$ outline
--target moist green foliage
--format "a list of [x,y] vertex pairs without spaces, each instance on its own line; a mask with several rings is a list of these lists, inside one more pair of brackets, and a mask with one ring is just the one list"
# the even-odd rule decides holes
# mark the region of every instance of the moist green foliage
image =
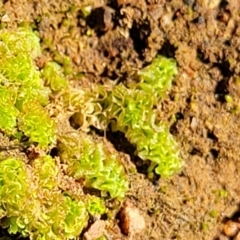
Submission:
[[[177,72],[176,63],[172,60],[160,56],[154,60],[152,64],[139,71],[139,81],[135,84],[131,84],[127,87],[122,84],[116,85],[92,85],[90,89],[71,89],[64,77],[61,67],[53,62],[49,62],[41,72],[37,69],[34,60],[40,53],[39,37],[29,29],[21,28],[13,31],[0,30],[0,130],[11,137],[22,136],[28,138],[30,143],[37,144],[40,149],[41,156],[28,163],[14,157],[5,158],[0,161],[0,226],[8,229],[9,233],[19,233],[23,236],[31,239],[54,240],[74,239],[79,236],[86,225],[90,215],[98,218],[107,211],[104,201],[107,197],[123,199],[128,189],[128,180],[118,154],[104,141],[82,132],[89,131],[91,125],[104,130],[110,125],[114,131],[122,131],[132,144],[136,145],[136,152],[142,159],[151,161],[149,172],[155,169],[156,173],[164,177],[169,177],[181,168],[182,162],[178,155],[178,146],[169,132],[168,125],[158,120],[156,107],[161,99],[171,87],[172,81]],[[62,114],[67,109],[74,110],[73,121],[81,127],[82,133],[75,131],[65,134],[65,129],[59,128]],[[56,163],[55,159],[45,154],[49,145],[56,146],[61,162]],[[101,194],[102,198],[76,191],[82,187],[98,190]],[[47,109],[51,109],[57,121],[50,117]],[[51,99],[57,100],[48,105]]]
[[[60,168],[61,164],[56,164],[55,160],[47,155],[35,159],[28,164],[19,159],[12,157],[0,160],[0,227],[8,229],[9,233],[14,234],[19,233],[23,236],[32,239],[57,240],[74,239],[80,235],[83,229],[87,224],[89,216],[100,217],[106,210],[103,198],[83,194],[78,183],[69,176],[65,176]],[[34,60],[40,53],[39,37],[30,30],[21,28],[14,31],[0,30],[0,130],[11,137],[22,136],[27,137],[31,143],[37,144],[42,155],[50,144],[55,145],[57,138],[57,124],[49,115],[46,107],[49,102],[49,95],[54,96],[59,94],[64,94],[63,100],[68,102],[68,97],[72,99],[72,95],[69,91],[68,83],[63,76],[60,66],[53,62],[47,63],[41,73],[36,67]],[[63,141],[60,148],[62,155],[68,157],[62,161],[67,163],[68,175],[73,175],[76,179],[84,178],[84,186],[97,189],[103,192],[107,192],[113,197],[123,198],[128,186],[126,176],[117,155],[109,152],[105,146],[89,137],[81,139],[80,146],[77,138],[72,139],[67,136],[60,137]],[[64,144],[73,144],[73,150]],[[83,98],[81,104],[84,104]]]
[[146,93],[152,93],[154,96],[156,101],[158,101],[160,96],[161,97],[165,96],[166,92],[171,89],[172,83],[172,81],[175,75],[177,75],[177,69],[176,62],[172,59],[166,58],[162,56],[157,56],[159,57],[155,58],[151,64],[144,68],[139,71],[138,74],[141,80],[140,81],[135,87],[142,90]]
[[108,97],[105,98],[102,105],[107,113],[108,119],[110,120],[114,120],[112,125],[114,130],[118,130],[124,132],[129,141],[135,145],[136,145],[136,154],[144,160],[151,160],[152,163],[149,168],[149,173],[156,166],[155,171],[163,177],[168,177],[180,170],[182,166],[182,162],[179,156],[177,144],[170,133],[166,123],[161,123],[157,118],[157,111],[153,109],[159,102],[161,98],[171,87],[172,81],[177,72],[176,64],[175,61],[159,56],[148,66],[139,72],[140,82],[132,89],[127,88],[121,84],[113,88],[111,92],[108,92]]
[[21,131],[29,138],[31,142],[35,142],[39,144],[40,147],[46,147],[50,143],[54,143],[56,140],[56,131],[55,124],[49,116],[43,107],[34,102],[27,102],[29,103],[25,106],[24,106],[18,120],[18,126]]
[[29,187],[27,180],[27,170],[22,162],[12,158],[10,158],[0,162],[0,203],[1,201],[0,208],[0,212],[1,219],[9,213],[10,216],[17,212],[21,211],[24,207],[25,203],[27,200],[27,195]]
[[112,198],[123,198],[125,194],[128,189],[128,182],[124,170],[123,166],[119,163],[118,155],[114,152],[110,152],[106,146],[104,146],[102,142],[96,141],[88,135],[79,135],[72,134],[67,136],[61,136],[61,143],[59,144],[60,154],[61,160],[68,165],[67,172],[71,175],[76,179],[84,179],[84,186],[97,189],[103,192],[108,192]]
[[[173,137],[169,132],[169,128],[167,123],[162,123],[157,117],[157,112],[156,107],[166,93],[171,87],[173,78],[177,73],[177,68],[174,60],[159,56],[148,66],[139,72],[140,79],[138,83],[127,87],[122,84],[114,85],[107,88],[101,85],[93,86],[93,91],[89,94],[83,94],[84,101],[89,110],[82,111],[81,106],[79,112],[75,114],[76,120],[80,119],[84,119],[83,124],[88,120],[88,125],[93,125],[98,128],[105,130],[110,123],[113,131],[122,131],[131,143],[136,146],[136,154],[144,160],[150,160],[151,164],[148,170],[150,174],[155,167],[155,172],[163,177],[169,177],[180,170],[183,164],[179,156],[178,146]],[[87,118],[85,112],[91,111],[92,118]],[[79,120],[79,125],[82,123]]]
[[103,199],[95,196],[93,195],[88,195],[85,200],[86,204],[87,211],[88,211],[91,216],[98,217],[105,213],[106,211],[106,209],[105,204]]
[[47,85],[49,85],[52,90],[53,91],[57,92],[63,90],[67,88],[68,84],[67,80],[65,79],[63,75],[61,66],[54,62],[48,62],[44,68],[42,72],[42,74],[44,78]]
[[1,220],[0,225],[4,228],[8,228],[9,233],[21,233],[22,236],[30,236],[31,239],[46,239],[53,240],[57,239],[61,240],[66,239],[71,239],[77,237],[85,226],[88,218],[87,210],[83,201],[76,201],[62,194],[58,187],[58,176],[59,170],[54,161],[49,155],[35,160],[33,166],[26,165],[21,159],[8,158],[0,162],[0,214]]
[[[149,173],[156,166],[155,172],[163,177],[168,177],[179,171],[182,166],[182,162],[179,156],[177,144],[169,132],[168,126],[164,123],[157,122],[157,112],[153,109],[156,101],[154,95],[137,89],[133,90],[127,88],[121,84],[113,88],[112,91],[108,92],[108,97],[102,102],[103,112],[107,112],[105,121],[112,123],[112,130],[117,131],[117,130],[122,131],[132,144],[136,145],[136,154],[144,160],[151,160],[152,163],[149,169]],[[105,119],[102,116],[101,119]]]
[[2,30],[0,32],[0,72],[0,77],[1,85],[6,86],[14,86],[17,90],[17,96],[16,103],[19,109],[23,103],[29,100],[36,100],[45,106],[48,102],[48,98],[49,90],[43,87],[43,83],[40,78],[40,73],[37,69],[34,62],[35,58],[40,55],[40,47],[39,40],[38,36],[29,29],[24,29],[20,28],[16,31]]
[[16,55],[23,53],[26,53],[26,55],[30,55],[33,58],[35,58],[41,54],[41,49],[39,43],[39,38],[36,33],[35,33],[30,29],[23,28],[19,28],[16,30],[12,30],[12,31],[5,29],[7,30],[1,30],[1,32],[0,36],[1,40],[7,47],[10,51],[16,53]]
[[51,90],[43,86],[43,82],[40,77],[40,73],[35,65],[34,60],[40,53],[39,37],[29,29],[18,28],[20,29],[14,31],[6,30],[1,30],[0,33],[0,100],[0,129],[9,135],[14,134],[16,131],[21,130],[25,136],[29,137],[31,141],[38,143],[42,146],[46,146],[55,142],[55,127],[53,121],[47,115],[47,111],[42,107],[49,103],[48,96]]
[[19,116],[19,112],[18,110],[13,104],[16,100],[16,95],[17,97],[16,91],[15,89],[10,87],[6,88],[7,87],[0,86],[0,128],[6,132],[6,133],[10,134],[16,126],[16,121],[18,114]]

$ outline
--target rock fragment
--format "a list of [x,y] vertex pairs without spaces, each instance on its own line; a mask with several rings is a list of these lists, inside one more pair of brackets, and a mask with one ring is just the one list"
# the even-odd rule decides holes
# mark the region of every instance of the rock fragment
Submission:
[[239,231],[239,223],[229,220],[224,226],[223,230],[225,235],[229,237],[232,237],[236,235]]
[[94,240],[100,238],[104,233],[106,224],[104,220],[98,220],[94,222],[90,227],[87,232],[84,233],[84,240]]
[[120,221],[120,227],[123,233],[127,235],[131,235],[142,232],[145,228],[146,226],[144,218],[140,213],[139,209],[133,205],[130,201],[126,201],[125,205],[123,207],[120,211],[119,215]]

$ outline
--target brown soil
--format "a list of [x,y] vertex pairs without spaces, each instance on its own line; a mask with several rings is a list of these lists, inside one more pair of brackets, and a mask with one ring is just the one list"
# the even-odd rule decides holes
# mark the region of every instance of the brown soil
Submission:
[[[59,54],[69,56],[72,61],[69,66],[74,70],[67,76],[75,86],[87,85],[90,81],[104,83],[107,79],[128,82],[137,70],[149,63],[158,53],[176,59],[179,67],[179,73],[174,85],[166,100],[159,107],[159,118],[170,121],[172,133],[180,144],[181,154],[185,164],[181,173],[168,180],[162,179],[151,182],[143,172],[130,176],[130,189],[128,197],[144,216],[147,226],[145,232],[135,236],[131,239],[148,240],[172,239],[191,240],[227,239],[221,233],[221,225],[227,219],[237,215],[240,194],[239,185],[240,163],[238,154],[240,147],[240,135],[239,131],[240,117],[240,92],[239,83],[240,63],[239,59],[240,43],[240,2],[233,0],[174,0],[170,1],[160,0],[81,0],[64,0],[60,1],[48,0],[30,1],[22,0],[3,1],[2,24],[12,28],[23,22],[30,22],[40,35],[44,52],[42,61],[53,59],[57,60]],[[85,19],[81,10],[85,6],[91,6],[93,10],[89,16]],[[116,230],[114,239],[130,239]],[[115,228],[108,232],[113,235]],[[174,116],[177,120],[172,122]]]

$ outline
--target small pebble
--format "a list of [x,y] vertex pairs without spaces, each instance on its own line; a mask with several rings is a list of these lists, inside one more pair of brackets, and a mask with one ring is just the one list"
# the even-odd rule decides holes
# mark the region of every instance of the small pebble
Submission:
[[84,233],[84,239],[87,240],[94,240],[100,238],[104,233],[106,224],[104,220],[98,220],[94,222],[90,227],[87,232]]
[[144,218],[140,213],[138,209],[134,206],[133,205],[130,201],[126,201],[125,205],[120,212],[120,226],[123,233],[127,235],[131,235],[134,234],[139,233],[144,230],[146,226]]
[[235,236],[238,233],[239,229],[239,223],[229,220],[224,226],[223,230],[226,236],[231,237]]
[[4,14],[1,19],[2,22],[10,22],[11,20],[8,15],[9,14]]

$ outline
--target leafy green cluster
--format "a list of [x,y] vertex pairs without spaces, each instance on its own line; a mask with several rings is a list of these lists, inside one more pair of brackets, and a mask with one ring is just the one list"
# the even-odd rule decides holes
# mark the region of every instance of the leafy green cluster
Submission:
[[[23,111],[20,113],[18,121],[18,128],[27,136],[29,136],[31,142],[37,142],[39,146],[44,147],[45,147],[50,143],[54,143],[56,139],[56,132],[55,125],[54,121],[50,118],[48,114],[42,106],[34,103],[35,102],[29,102],[28,104],[23,107]],[[41,124],[40,126],[38,125]]]
[[161,56],[159,56],[153,60],[151,64],[140,70],[139,70],[138,74],[140,78],[140,82],[136,85],[131,87],[143,90],[146,93],[151,93],[155,96],[155,101],[158,101],[160,97],[161,97],[165,96],[166,92],[170,90],[172,85],[172,81],[175,75],[176,77],[177,73],[177,68],[175,60]]
[[103,192],[108,192],[112,198],[123,198],[125,194],[128,189],[128,183],[125,172],[123,167],[120,163],[117,155],[115,151],[111,152],[108,149],[102,142],[94,140],[93,138],[88,135],[68,134],[70,135],[61,136],[59,146],[60,152],[59,154],[62,161],[68,165],[67,173],[72,176],[77,180],[81,179],[84,180],[84,186],[91,188],[97,189]]
[[[28,137],[30,142],[37,143],[40,148],[45,149],[50,144],[55,144],[57,139],[57,126],[46,110],[50,93],[52,97],[61,95],[60,105],[76,110],[73,119],[84,130],[88,131],[90,124],[105,130],[110,123],[113,130],[123,131],[131,143],[136,145],[136,152],[142,159],[151,161],[149,173],[155,168],[155,172],[165,177],[170,176],[181,168],[182,163],[178,155],[178,146],[169,132],[167,124],[159,123],[155,108],[159,101],[171,87],[172,80],[177,72],[175,61],[160,56],[150,65],[139,72],[140,81],[136,84],[130,84],[127,88],[122,84],[111,86],[93,85],[91,90],[87,89],[75,90],[70,88],[62,73],[60,66],[53,62],[47,63],[41,73],[36,67],[33,59],[40,55],[39,37],[29,29],[20,28],[14,31],[0,30],[0,130],[9,135]],[[63,174],[60,170],[59,165],[49,155],[35,159],[31,164],[26,164],[20,159],[12,157],[0,160],[0,226],[7,229],[11,233],[19,233],[23,236],[28,236],[32,239],[64,239],[72,239],[78,237],[87,223],[89,215],[98,217],[106,211],[104,199],[89,195],[79,198],[61,186],[61,178]],[[71,176],[84,187],[98,189],[102,194],[109,193],[110,197],[123,199],[128,189],[128,181],[124,169],[119,160],[118,154],[103,142],[83,133],[76,133],[59,134],[57,147],[61,161],[66,168],[67,179]]]
[[[178,146],[173,137],[169,132],[169,129],[166,123],[161,123],[157,118],[157,112],[156,107],[161,99],[171,87],[173,78],[177,73],[177,68],[174,60],[159,56],[147,67],[139,71],[140,81],[136,84],[131,84],[128,88],[121,84],[107,88],[100,85],[94,87],[92,94],[84,94],[86,104],[94,117],[88,119],[89,123],[99,128],[104,129],[111,123],[112,131],[122,131],[131,143],[136,145],[136,154],[144,160],[150,160],[151,164],[148,170],[150,173],[155,167],[155,172],[163,177],[168,177],[180,170],[183,164],[179,156]],[[78,112],[78,116],[84,119],[86,115],[82,112]]]
[[[48,98],[50,93],[50,89],[44,86],[40,76],[40,72],[36,67],[34,61],[35,58],[40,55],[40,46],[38,36],[29,29],[21,28],[15,31],[5,30],[1,30],[0,33],[0,100],[0,129],[9,135],[14,134],[19,130],[21,130],[25,136],[29,137],[31,141],[39,143],[40,146],[45,147],[49,144],[54,143],[56,139],[56,132],[54,123],[50,118],[44,108],[49,102]],[[18,125],[19,122],[21,126]]]
[[43,239],[56,240],[71,239],[77,237],[85,226],[87,222],[88,216],[86,205],[83,201],[77,201],[66,195],[62,194],[58,187],[59,170],[54,161],[49,155],[35,160],[32,166],[27,165],[20,159],[12,158],[8,158],[0,162],[0,216],[1,220],[0,225],[4,228],[8,228],[9,233],[19,233],[23,236],[30,236],[30,239]]
[[[144,160],[150,160],[151,164],[149,168],[149,172],[151,172],[155,166],[155,171],[163,177],[167,177],[171,176],[178,171],[182,167],[182,163],[179,157],[178,148],[177,144],[170,133],[166,124],[162,123],[158,123],[156,118],[157,114],[153,109],[154,105],[154,99],[153,95],[144,93],[140,90],[131,91],[122,85],[118,85],[111,93],[109,96],[110,100],[106,100],[110,104],[107,106],[108,116],[112,123],[113,130],[118,130],[124,132],[129,141],[136,146],[136,154]],[[122,98],[118,97],[122,94]]]
[[98,217],[105,213],[106,211],[105,202],[104,204],[104,199],[93,195],[87,195],[85,199],[86,207],[88,212],[91,216]]
[[[60,170],[59,166],[49,155],[35,159],[28,165],[20,159],[13,157],[0,160],[0,226],[7,229],[11,234],[20,233],[23,237],[28,236],[32,239],[64,239],[73,239],[80,235],[88,220],[89,215],[98,217],[107,211],[103,199],[92,195],[77,196],[73,189],[68,189],[68,186],[81,187],[75,182],[71,182],[70,177],[65,175],[66,181],[61,182],[63,174]],[[66,80],[63,76],[60,66],[53,62],[48,62],[41,73],[36,67],[33,59],[40,55],[39,38],[31,30],[20,28],[14,31],[4,30],[0,31],[0,130],[7,134],[16,137],[27,136],[30,142],[37,143],[40,149],[45,149],[50,144],[56,143],[56,134],[57,130],[55,122],[49,115],[45,107],[49,102],[49,95],[60,92],[65,96],[64,101],[68,101],[68,96],[74,101],[74,96],[68,92],[69,88]],[[119,162],[116,153],[109,152],[105,146],[89,137],[83,137],[79,143],[78,138],[72,138],[68,136],[60,136],[62,141],[60,145],[61,155],[67,165],[68,173],[77,178],[84,178],[84,186],[98,189],[103,192],[108,192],[111,197],[122,198],[127,190],[128,184],[124,170]],[[81,96],[90,94],[83,91]],[[84,106],[83,98],[79,105]],[[88,113],[90,118],[92,109]],[[66,187],[62,186],[66,183]]]
[[61,66],[59,65],[55,62],[48,62],[45,66],[42,72],[42,76],[44,77],[45,81],[46,84],[50,86],[51,90],[55,92],[58,92],[62,90],[66,90],[68,87],[68,83],[66,79],[65,79],[63,75]]
[[0,87],[0,125],[1,129],[5,131],[7,133],[11,133],[14,128],[15,128],[16,124],[16,120],[19,114],[19,112],[17,108],[15,107],[13,103],[16,101],[16,90],[13,88],[8,88],[1,86]]
[[177,144],[170,133],[167,125],[158,121],[157,116],[157,112],[153,109],[158,103],[160,99],[171,87],[173,78],[177,73],[177,68],[174,60],[159,56],[147,67],[139,71],[140,81],[133,89],[130,89],[121,84],[112,89],[108,96],[103,103],[104,108],[108,113],[108,119],[114,119],[113,125],[114,129],[124,132],[129,141],[135,145],[138,156],[144,160],[150,160],[151,164],[149,168],[149,172],[151,172],[155,166],[155,172],[163,177],[168,177],[179,171],[182,166],[182,162],[179,156]]

